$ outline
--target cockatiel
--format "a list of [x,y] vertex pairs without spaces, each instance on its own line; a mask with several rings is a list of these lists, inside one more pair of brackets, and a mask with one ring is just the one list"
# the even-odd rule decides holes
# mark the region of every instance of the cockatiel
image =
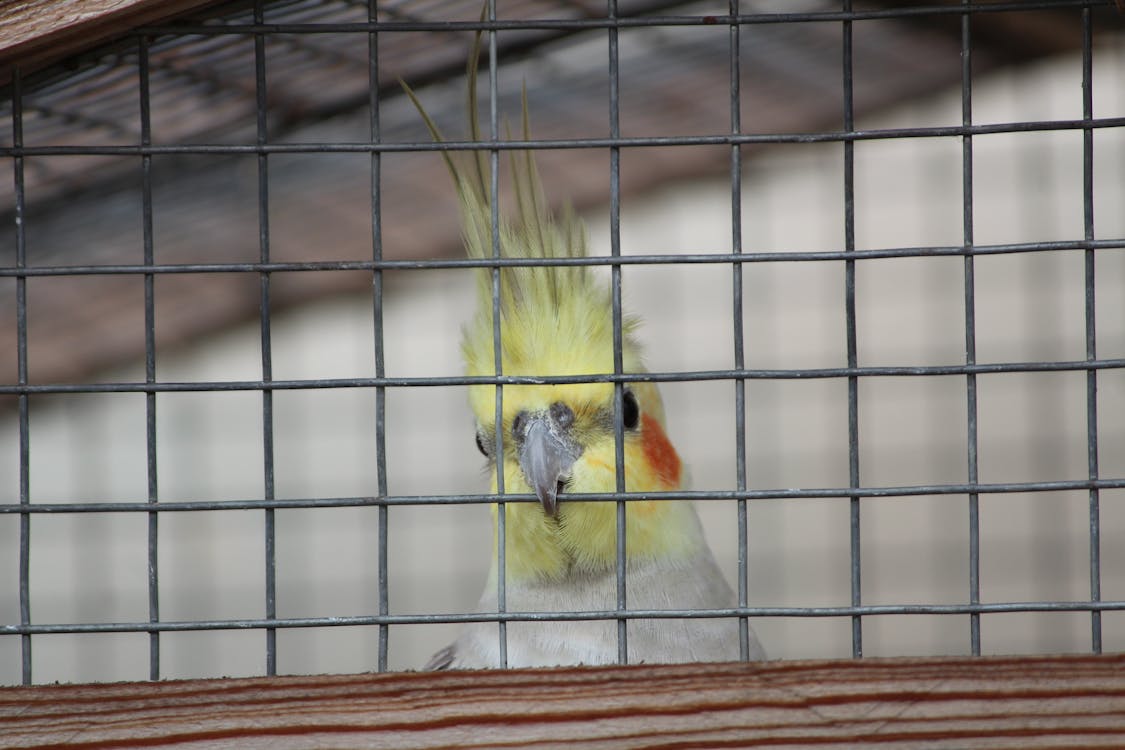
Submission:
[[[502,455],[496,455],[495,385],[470,385],[469,401],[476,420],[476,442],[492,470],[492,492],[497,492],[496,461],[502,464],[505,493],[534,493],[541,502],[506,504],[506,608],[508,612],[613,611],[617,601],[617,504],[568,498],[572,493],[608,493],[616,490],[614,385],[610,382],[548,385],[510,385],[503,388]],[[611,293],[588,266],[573,266],[503,267],[500,272],[501,363],[503,375],[554,376],[602,374],[614,372]],[[708,609],[732,607],[736,601],[706,542],[695,509],[689,502],[630,500],[626,504],[626,584],[629,609]],[[512,152],[511,165],[516,207],[513,217],[500,216],[500,255],[509,258],[585,258],[585,227],[567,208],[556,218],[547,206],[532,154]],[[623,429],[625,487],[630,493],[679,490],[685,477],[680,458],[666,435],[661,395],[653,383],[631,382],[624,387],[620,417]],[[617,621],[509,621],[506,634],[506,664],[511,667],[614,663],[618,660]],[[627,655],[630,662],[722,661],[740,658],[738,621],[732,618],[630,619],[627,632]],[[488,163],[479,151],[462,160],[444,153],[459,194],[465,246],[471,258],[493,257]],[[495,376],[492,270],[479,270],[478,310],[463,330],[462,347],[468,375]],[[502,667],[497,624],[467,623],[454,643],[434,656],[425,669]],[[481,141],[476,98],[476,76],[482,36],[478,32],[467,67],[470,138]],[[634,318],[625,318],[623,325],[623,372],[644,372]],[[496,506],[492,567],[479,604],[479,612],[497,612]],[[411,89],[402,84],[437,141],[444,139]],[[766,658],[753,632],[749,636],[749,658]],[[526,93],[523,102],[523,137],[529,133]]]

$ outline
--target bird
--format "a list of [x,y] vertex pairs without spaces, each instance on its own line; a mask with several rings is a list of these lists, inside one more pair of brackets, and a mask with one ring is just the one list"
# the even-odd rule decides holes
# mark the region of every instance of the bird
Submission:
[[[687,473],[667,433],[661,396],[656,383],[637,380],[624,383],[618,403],[613,381],[503,385],[500,427],[496,426],[496,384],[471,384],[468,390],[477,447],[485,457],[496,494],[498,463],[505,493],[533,494],[539,502],[504,503],[505,612],[612,612],[618,604],[617,503],[580,499],[582,493],[613,493],[617,488],[616,435],[622,435],[624,484],[627,492],[650,493],[682,489]],[[478,307],[463,329],[461,347],[467,376],[496,376],[498,358],[503,376],[582,376],[614,373],[614,317],[610,286],[587,265],[503,265],[499,271],[500,357],[495,352],[493,268],[478,267]],[[693,503],[681,500],[629,499],[625,504],[625,589],[629,609],[719,609],[735,607],[736,599],[709,546]],[[502,637],[496,622],[465,622],[454,642],[431,657],[424,670],[610,664],[619,662],[618,623],[615,619],[543,620],[510,620]],[[532,152],[511,151],[510,162],[514,209],[499,213],[499,255],[511,259],[579,259],[587,257],[587,229],[568,205],[556,212],[548,206]],[[730,661],[742,656],[738,619],[729,616],[627,620],[625,657],[629,663]],[[457,190],[464,245],[470,259],[493,258],[490,164],[483,152],[441,152]],[[645,373],[635,316],[621,316],[621,372]],[[481,141],[476,92],[482,33],[477,31],[466,69],[469,137]],[[477,612],[498,612],[498,509],[493,504],[493,559]],[[414,91],[399,81],[437,143],[446,140]],[[748,630],[747,657],[757,661],[767,657],[752,629]],[[522,95],[522,136],[531,140],[526,86]]]

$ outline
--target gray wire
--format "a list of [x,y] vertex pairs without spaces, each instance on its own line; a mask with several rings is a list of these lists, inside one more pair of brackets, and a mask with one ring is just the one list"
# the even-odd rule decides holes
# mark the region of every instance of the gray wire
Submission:
[[[970,248],[974,246],[973,214],[973,143],[971,134],[962,137],[962,229],[964,247]],[[980,602],[980,558],[979,493],[968,493],[969,566],[969,602],[975,604]],[[978,482],[978,414],[976,373],[966,373],[967,479],[970,483]],[[976,364],[975,281],[974,255],[966,255],[963,262],[965,325],[965,363],[970,366]],[[961,82],[962,126],[972,126],[972,69],[971,16],[963,15],[961,19]],[[981,653],[980,613],[971,613],[970,618],[970,651],[974,656]]]

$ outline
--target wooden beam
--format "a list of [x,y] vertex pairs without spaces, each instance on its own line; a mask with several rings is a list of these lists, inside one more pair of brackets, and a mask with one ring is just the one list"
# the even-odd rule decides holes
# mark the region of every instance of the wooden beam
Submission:
[[129,32],[134,26],[161,21],[181,13],[214,3],[217,0],[24,0],[17,2],[0,0],[0,85],[10,81],[12,66],[19,66],[25,74]]
[[560,747],[671,748],[778,746],[789,748],[876,746],[880,748],[1036,748],[1125,746],[1125,655],[1097,656],[946,658],[668,665],[471,672],[403,673],[43,686],[0,689],[0,733],[7,747],[286,748],[331,747],[410,748]]

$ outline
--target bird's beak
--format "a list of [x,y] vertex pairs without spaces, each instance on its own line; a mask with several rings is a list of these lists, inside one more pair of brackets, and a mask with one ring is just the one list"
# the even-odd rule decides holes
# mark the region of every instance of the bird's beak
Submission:
[[579,454],[566,437],[563,429],[553,422],[548,413],[530,415],[519,451],[519,462],[525,478],[538,497],[546,514],[551,517],[556,516],[558,505],[558,491],[560,484],[568,478],[570,469]]

